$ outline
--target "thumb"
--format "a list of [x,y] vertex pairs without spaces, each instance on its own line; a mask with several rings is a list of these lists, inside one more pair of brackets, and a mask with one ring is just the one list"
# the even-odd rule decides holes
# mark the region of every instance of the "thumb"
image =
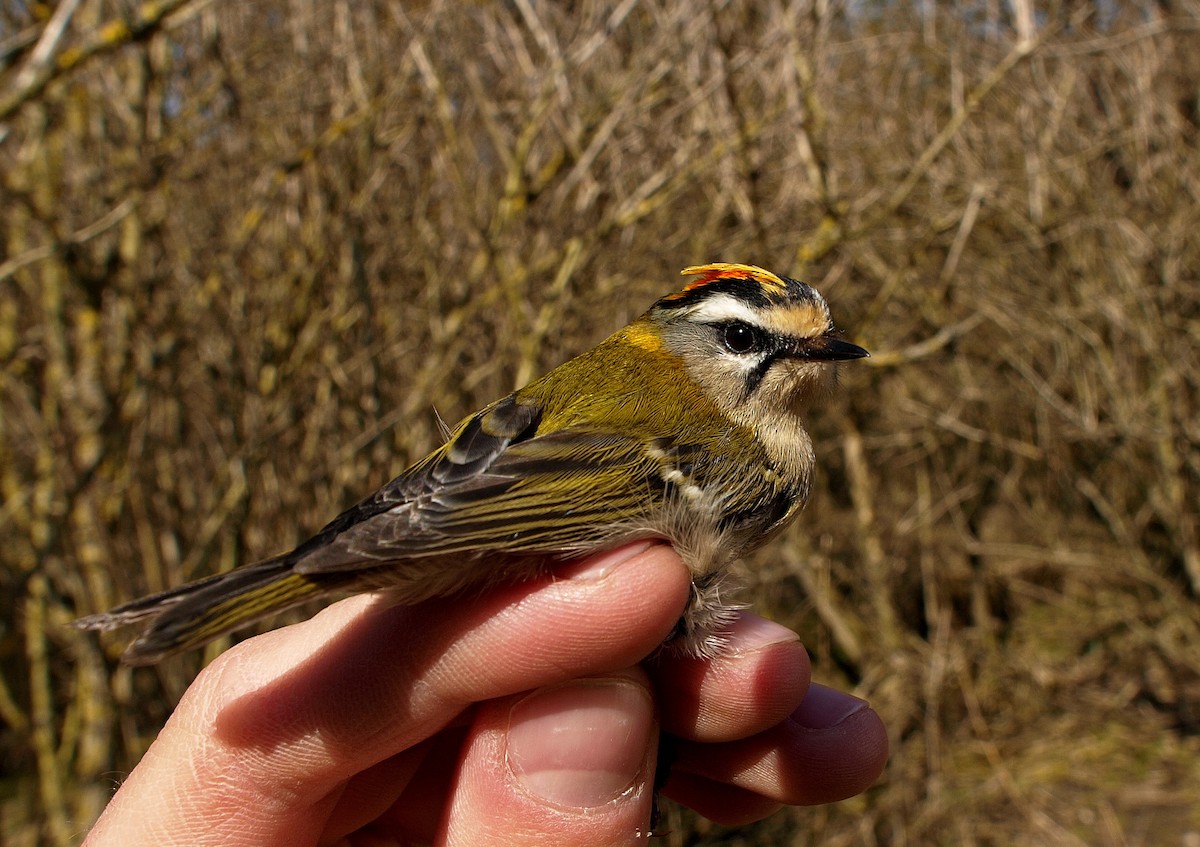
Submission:
[[443,840],[444,845],[495,845],[545,843],[560,845],[617,845],[646,843],[651,811],[658,728],[649,682],[639,668],[608,675],[582,679],[479,705],[467,740]]

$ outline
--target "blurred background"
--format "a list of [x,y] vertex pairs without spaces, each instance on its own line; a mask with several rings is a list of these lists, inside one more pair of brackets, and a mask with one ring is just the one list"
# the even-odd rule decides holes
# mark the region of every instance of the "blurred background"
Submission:
[[285,550],[439,443],[438,415],[451,422],[597,342],[678,285],[682,266],[711,261],[753,262],[812,283],[830,299],[838,326],[875,356],[843,370],[843,392],[811,420],[821,464],[815,494],[797,526],[747,567],[748,601],[804,634],[819,680],[867,697],[889,725],[893,753],[885,777],[866,795],[830,807],[786,810],[756,826],[724,830],[673,807],[665,845],[1200,845],[1200,236],[1200,5],[1196,2],[914,2],[627,0],[612,3],[221,0],[12,0],[0,12],[0,844],[74,845],[147,746],[205,657],[196,653],[133,672],[115,661],[123,642],[66,628],[76,615]]

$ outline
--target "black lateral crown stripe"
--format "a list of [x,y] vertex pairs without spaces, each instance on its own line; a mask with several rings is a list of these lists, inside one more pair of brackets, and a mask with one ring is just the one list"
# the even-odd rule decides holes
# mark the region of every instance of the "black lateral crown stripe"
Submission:
[[723,278],[691,289],[681,293],[676,293],[663,298],[656,305],[669,309],[687,308],[718,293],[728,294],[754,307],[764,308],[770,304],[770,299],[764,292],[762,287],[740,278],[733,279]]
[[[673,310],[689,307],[717,294],[726,294],[742,301],[755,308],[764,308],[783,298],[778,293],[774,296],[769,295],[764,287],[744,278],[721,278],[668,295],[657,302],[656,307]],[[794,300],[817,300],[816,292],[807,284],[787,277],[781,277],[787,288],[786,298]]]

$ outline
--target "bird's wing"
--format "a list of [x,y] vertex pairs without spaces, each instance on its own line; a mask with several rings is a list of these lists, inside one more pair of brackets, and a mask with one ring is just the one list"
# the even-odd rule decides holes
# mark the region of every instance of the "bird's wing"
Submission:
[[647,503],[663,496],[664,477],[675,458],[692,451],[659,438],[651,445],[641,439],[602,432],[587,426],[574,426],[536,435],[540,416],[536,407],[521,404],[510,397],[466,420],[443,447],[366,500],[344,513],[296,552],[295,569],[302,573],[323,573],[357,569],[408,557],[487,551],[518,553],[574,553],[607,539],[605,529],[615,524],[631,525],[647,513]]

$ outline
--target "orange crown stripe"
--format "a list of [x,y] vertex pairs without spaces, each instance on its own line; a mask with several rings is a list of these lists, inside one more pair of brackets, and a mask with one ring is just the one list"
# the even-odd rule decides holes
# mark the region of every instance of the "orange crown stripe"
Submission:
[[760,267],[749,265],[730,263],[715,263],[704,265],[687,267],[680,272],[683,276],[699,275],[700,278],[688,284],[679,291],[663,299],[676,299],[692,291],[721,280],[734,279],[749,281],[755,281],[764,286],[775,289],[781,292],[786,291],[786,284],[780,277]]

